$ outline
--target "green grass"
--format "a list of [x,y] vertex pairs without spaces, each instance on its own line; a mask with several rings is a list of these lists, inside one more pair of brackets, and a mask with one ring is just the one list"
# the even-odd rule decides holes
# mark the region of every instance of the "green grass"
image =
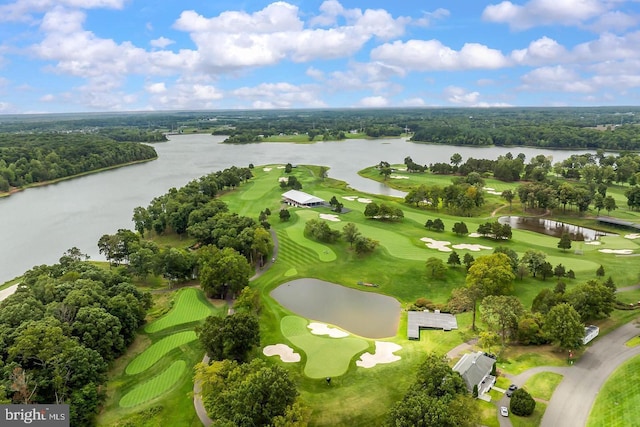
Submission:
[[161,395],[174,386],[185,372],[187,366],[185,361],[181,360],[177,360],[172,363],[170,367],[155,377],[137,386],[121,398],[119,404],[122,408],[128,408],[139,405],[155,398]]
[[488,427],[499,427],[499,424],[496,406],[493,403],[480,400],[477,400],[480,411],[480,415],[481,425]]
[[532,376],[526,381],[524,387],[533,397],[549,401],[551,398],[555,389],[563,379],[563,375],[550,372],[542,372],[544,373],[539,373]]
[[609,378],[597,395],[596,400],[591,410],[587,425],[589,427],[623,427],[637,425],[640,418],[640,356],[637,356],[619,366]]
[[505,371],[514,375],[517,375],[533,367],[540,366],[567,366],[567,353],[558,351],[550,346],[540,346],[534,347],[518,346],[514,346],[506,349],[501,355],[498,360],[497,366],[501,371]]
[[202,293],[195,289],[191,288],[185,288],[177,292],[176,300],[173,307],[169,313],[161,318],[145,327],[145,332],[150,333],[155,333],[174,326],[202,320],[213,313],[213,309],[204,299]]
[[626,342],[625,345],[628,347],[635,347],[639,345],[640,345],[640,336],[636,336]]
[[301,349],[306,355],[306,362],[303,373],[310,378],[336,377],[344,374],[348,369],[352,359],[355,355],[369,348],[369,344],[366,340],[350,336],[342,338],[332,338],[325,336],[312,335],[307,326],[308,320],[295,316],[286,316],[281,321],[282,334],[295,346]]
[[515,415],[510,412],[509,417],[511,422],[514,427],[536,427],[540,426],[542,418],[546,410],[547,404],[540,402],[536,402],[536,406],[534,411],[531,415],[527,417],[523,417]]
[[300,245],[313,251],[321,261],[326,262],[334,261],[337,257],[336,254],[330,246],[309,239],[304,236],[304,225],[309,219],[318,218],[318,213],[309,209],[304,209],[297,212],[298,216],[305,220],[305,223],[299,222],[286,229],[286,231],[291,239]]
[[198,340],[195,331],[186,331],[173,334],[166,337],[155,343],[149,347],[142,353],[137,356],[127,367],[125,371],[128,375],[135,375],[144,371],[152,366],[174,349],[193,341]]

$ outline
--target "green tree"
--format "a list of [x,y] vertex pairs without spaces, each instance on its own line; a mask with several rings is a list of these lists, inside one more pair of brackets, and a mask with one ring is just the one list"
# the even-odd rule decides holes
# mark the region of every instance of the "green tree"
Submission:
[[578,285],[566,293],[566,301],[579,313],[580,317],[583,322],[602,319],[609,317],[614,308],[615,300],[615,290],[595,280],[591,280],[583,284]]
[[518,327],[518,321],[524,312],[524,307],[518,298],[513,296],[499,295],[489,295],[482,300],[481,307],[481,317],[491,329],[500,334],[503,347],[508,336],[515,337]]
[[379,242],[370,238],[362,236],[357,236],[354,243],[354,248],[357,254],[361,255],[367,253],[373,252],[379,244]]
[[431,257],[426,260],[427,277],[434,279],[441,279],[445,277],[446,271],[446,267],[443,261],[438,258]]
[[280,221],[284,222],[289,221],[291,215],[288,209],[281,209],[279,213],[279,215]]
[[440,218],[436,218],[433,222],[433,227],[432,227],[434,231],[440,232],[444,231],[445,227],[444,223],[443,222]]
[[521,388],[514,391],[510,401],[510,408],[511,412],[515,415],[526,417],[532,414],[535,409],[536,403],[535,401],[527,391]]
[[210,296],[216,295],[224,299],[228,293],[236,294],[249,284],[249,279],[253,273],[253,270],[246,259],[235,250],[228,247],[220,250],[212,246],[209,246],[201,249],[199,254],[200,264],[199,278],[202,289]]
[[463,262],[467,270],[468,271],[473,264],[475,260],[473,256],[469,253],[467,251],[463,257]]
[[207,317],[202,325],[196,327],[196,331],[200,342],[207,353],[213,360],[229,359],[241,362],[247,361],[250,350],[260,344],[260,328],[257,317],[251,313],[239,312],[223,318],[216,316],[211,316]]
[[563,350],[577,349],[583,345],[584,331],[584,327],[581,321],[578,313],[569,303],[561,303],[551,308],[546,316],[543,329],[549,339]]
[[509,204],[509,208],[511,212],[512,209],[512,201],[514,200],[515,196],[515,195],[512,190],[508,189],[506,190],[505,190],[501,193],[501,197],[505,199]]
[[451,156],[450,160],[451,164],[457,167],[462,161],[462,157],[459,153],[455,153]]
[[457,252],[456,251],[452,251],[448,258],[447,264],[448,264],[453,267],[461,265],[461,261],[459,256]]
[[542,251],[530,249],[525,252],[521,260],[522,263],[527,266],[528,269],[534,278],[540,272],[541,268],[544,263],[546,259],[546,254]]
[[109,361],[123,353],[125,348],[125,343],[121,331],[122,327],[119,319],[100,307],[83,307],[78,310],[72,326],[72,334],[78,338],[81,344],[98,352],[104,360]]
[[352,246],[354,242],[360,235],[360,233],[357,227],[354,223],[347,223],[343,228],[342,234],[343,234],[345,240]]
[[596,271],[596,276],[599,277],[604,277],[605,273],[605,269],[604,269],[603,265],[600,265],[598,269]]
[[452,231],[456,234],[461,236],[463,235],[467,235],[469,232],[467,227],[465,223],[463,222],[455,222],[453,226]]
[[611,196],[607,196],[604,200],[604,209],[606,209],[609,216],[612,210],[616,210],[617,209],[617,205],[615,199]]
[[563,232],[561,236],[559,243],[558,241],[557,247],[563,250],[563,252],[566,252],[566,250],[571,249],[572,243],[570,236],[568,232]]
[[495,253],[490,255],[478,257],[473,263],[469,269],[466,278],[466,285],[469,289],[473,300],[473,306],[472,329],[475,329],[476,312],[477,302],[490,295],[502,295],[508,293],[512,290],[512,284],[515,277],[512,271],[510,261],[507,255],[500,253]]

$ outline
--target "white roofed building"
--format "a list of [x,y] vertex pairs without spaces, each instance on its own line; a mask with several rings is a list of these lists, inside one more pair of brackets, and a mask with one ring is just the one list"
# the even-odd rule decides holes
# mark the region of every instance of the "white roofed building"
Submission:
[[283,202],[289,205],[299,207],[312,207],[321,206],[326,203],[323,199],[316,197],[307,193],[296,190],[290,190],[282,195]]

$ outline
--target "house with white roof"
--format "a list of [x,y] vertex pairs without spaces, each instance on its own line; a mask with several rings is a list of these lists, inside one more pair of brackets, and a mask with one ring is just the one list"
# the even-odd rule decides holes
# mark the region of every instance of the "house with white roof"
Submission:
[[290,190],[282,195],[283,202],[289,205],[299,207],[312,207],[321,206],[327,203],[322,199],[301,191],[295,190]]

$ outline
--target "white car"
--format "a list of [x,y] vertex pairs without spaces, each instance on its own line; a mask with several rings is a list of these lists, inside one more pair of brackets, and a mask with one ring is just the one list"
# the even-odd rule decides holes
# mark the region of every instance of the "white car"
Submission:
[[507,407],[503,406],[501,406],[500,409],[500,414],[504,417],[508,417],[508,411]]

